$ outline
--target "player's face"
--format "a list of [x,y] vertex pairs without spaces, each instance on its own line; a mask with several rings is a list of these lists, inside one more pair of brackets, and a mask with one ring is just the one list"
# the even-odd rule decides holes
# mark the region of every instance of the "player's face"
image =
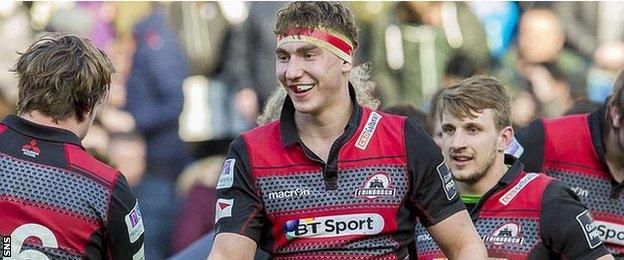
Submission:
[[324,49],[305,42],[293,42],[280,45],[276,50],[276,75],[281,84],[285,88],[293,103],[296,110],[301,113],[317,114],[329,107],[333,102],[337,100],[337,93],[341,86],[339,80],[344,71],[344,62],[334,54]]
[[487,109],[480,113],[476,113],[477,118],[458,118],[446,110],[442,116],[442,149],[455,180],[469,184],[477,182],[487,175],[497,159],[497,156],[500,144],[503,130],[500,131],[496,129],[493,110]]

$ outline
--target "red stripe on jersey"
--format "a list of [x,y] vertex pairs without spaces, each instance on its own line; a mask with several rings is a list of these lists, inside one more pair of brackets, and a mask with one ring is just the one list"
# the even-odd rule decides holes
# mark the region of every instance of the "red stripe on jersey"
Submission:
[[87,171],[93,174],[103,180],[107,183],[110,184],[114,183],[118,175],[118,171],[115,169],[101,162],[94,158],[79,147],[77,146],[66,144],[65,147],[68,164],[75,166],[79,168]]

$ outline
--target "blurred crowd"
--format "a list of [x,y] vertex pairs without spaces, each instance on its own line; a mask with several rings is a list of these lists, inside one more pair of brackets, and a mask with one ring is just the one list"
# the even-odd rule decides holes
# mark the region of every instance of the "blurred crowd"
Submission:
[[[183,249],[211,230],[214,221],[215,187],[228,144],[240,132],[253,128],[265,102],[276,87],[274,50],[276,42],[273,30],[275,12],[282,6],[282,2],[9,2],[0,2],[0,76],[0,118],[12,113],[17,96],[16,77],[10,72],[18,52],[25,50],[35,38],[48,32],[65,32],[87,37],[110,56],[116,68],[116,74],[105,106],[83,143],[90,152],[123,172],[141,202],[147,230],[145,251],[148,259],[163,259]],[[609,94],[616,74],[624,65],[624,2],[349,2],[361,30],[355,64],[367,67],[382,109],[392,106],[410,104],[427,114],[439,90],[464,78],[478,74],[493,75],[505,83],[512,98],[512,114],[516,127],[521,128],[536,118],[591,111],[603,103]]]

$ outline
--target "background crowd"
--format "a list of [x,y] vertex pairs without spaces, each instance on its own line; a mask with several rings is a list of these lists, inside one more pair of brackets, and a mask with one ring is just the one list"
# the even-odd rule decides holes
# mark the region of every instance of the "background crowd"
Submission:
[[[0,2],[0,107],[0,118],[13,112],[17,97],[16,78],[10,71],[19,52],[25,50],[36,37],[47,32],[60,31],[88,37],[111,57],[117,70],[107,103],[83,143],[90,152],[123,172],[141,202],[146,228],[146,254],[148,259],[163,259],[183,249],[211,230],[214,221],[215,187],[228,143],[240,132],[254,127],[264,103],[276,87],[274,50],[276,42],[273,31],[274,15],[283,2],[53,2],[8,2]],[[512,113],[515,126],[521,128],[539,116],[551,117],[594,110],[608,97],[616,74],[624,64],[624,2],[349,2],[361,30],[355,64],[367,66],[382,108],[409,103],[427,113],[436,94],[442,88],[472,75],[485,74],[495,76],[503,82],[512,98]]]

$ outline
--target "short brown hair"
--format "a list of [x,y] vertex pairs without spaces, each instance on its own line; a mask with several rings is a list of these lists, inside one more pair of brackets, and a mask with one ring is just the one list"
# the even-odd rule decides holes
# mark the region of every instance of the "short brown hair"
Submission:
[[334,30],[345,35],[352,43],[355,50],[357,46],[358,31],[351,10],[339,2],[309,1],[301,1],[299,2],[292,2],[287,4],[278,11],[276,17],[276,21],[274,33],[278,35],[284,34],[288,29],[297,28],[317,28],[322,27]]
[[107,94],[111,81],[111,75],[115,72],[112,63],[105,53],[94,46],[89,40],[72,35],[58,34],[49,34],[36,41],[19,57],[13,70],[19,78],[18,86],[19,90],[17,108],[17,114],[26,113],[37,110],[50,117],[55,121],[63,120],[75,115],[79,122],[84,120],[86,115],[92,112],[97,104],[102,102]]
[[[613,92],[611,98],[609,99],[608,106],[609,108],[615,106],[620,114],[621,121],[624,122],[624,70],[622,70],[618,75],[614,83],[613,88]],[[610,118],[610,114],[608,109],[606,115],[607,113],[608,118]]]
[[469,117],[474,118],[485,109],[493,109],[495,117],[495,125],[499,130],[512,125],[510,110],[510,98],[506,93],[504,87],[501,82],[492,77],[480,75],[471,77],[461,81],[442,91],[437,102],[437,112],[439,117],[442,118],[442,114],[447,110],[456,117],[461,118]]

